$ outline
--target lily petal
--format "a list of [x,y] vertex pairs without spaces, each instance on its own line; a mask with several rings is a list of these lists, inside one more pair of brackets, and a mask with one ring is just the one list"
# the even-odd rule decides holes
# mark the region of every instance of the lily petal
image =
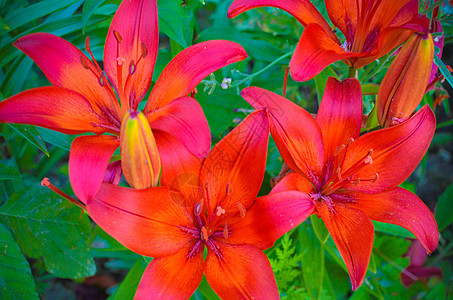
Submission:
[[[358,162],[362,161],[363,167],[359,168],[355,173],[356,177],[361,179],[359,184],[351,183],[347,183],[344,188],[367,193],[378,193],[395,187],[403,182],[415,169],[423,157],[427,150],[434,134],[436,121],[432,110],[426,105],[410,119],[399,125],[365,134],[349,145],[342,170],[346,171]],[[369,155],[372,159],[366,164],[365,159]]]
[[178,139],[164,132],[156,130],[154,132],[160,155],[162,167],[161,185],[171,187],[170,194],[172,201],[180,206],[187,207],[194,207],[197,202],[202,198],[202,191],[200,187],[200,171],[203,160],[191,154]]
[[348,204],[348,206],[359,209],[364,212],[372,219],[380,222],[391,223],[406,228],[414,234],[429,253],[434,251],[438,243],[439,237],[439,233],[436,222],[431,212],[425,204],[414,194],[402,188],[398,187],[382,193],[374,194],[353,193],[353,197],[357,199],[354,204]]
[[262,197],[257,198],[253,205],[247,210],[244,217],[238,216],[230,220],[228,224],[231,228],[232,234],[226,239],[222,239],[225,243],[234,244],[250,244],[262,250],[272,247],[276,240],[284,234],[297,226],[313,213],[314,205],[314,201],[305,193],[297,191],[286,191],[288,192],[275,193]]
[[311,115],[301,107],[286,99],[272,92],[256,87],[250,87],[243,90],[241,93],[245,100],[251,104],[256,109],[266,108],[270,117],[270,127],[272,135],[283,159],[287,163],[290,168],[303,174],[308,179],[316,179],[322,171],[323,145],[322,134],[318,125]]
[[141,255],[156,257],[172,255],[188,244],[193,239],[192,235],[186,233],[182,228],[194,228],[193,221],[186,209],[173,202],[168,187],[159,187],[137,190],[104,183],[102,184],[96,197],[88,202],[86,207],[90,216],[97,224],[118,241],[131,250]]
[[359,5],[361,9],[364,4],[360,3],[364,1],[348,0],[325,0],[326,7],[329,17],[332,22],[345,36],[348,43],[352,43],[355,35],[358,22],[358,15],[360,11]]
[[160,258],[153,259],[146,269],[141,279],[135,295],[133,299],[188,299],[196,289],[201,281],[203,273],[203,251],[199,251],[194,257],[188,258],[187,254],[191,248],[185,247],[173,255]]
[[311,182],[301,175],[297,173],[291,173],[287,175],[279,182],[277,184],[271,191],[270,194],[278,193],[287,191],[296,190],[301,191],[307,194],[313,192],[314,188],[314,187]]
[[377,114],[379,121],[382,126],[387,127],[392,124],[394,118],[404,119],[410,116],[420,103],[422,99],[428,84],[433,62],[434,50],[434,43],[431,35],[423,36],[417,34],[413,34],[400,50],[387,72],[383,80],[377,96]]
[[47,33],[32,33],[17,40],[14,45],[35,61],[44,73],[52,85],[56,87],[63,87],[79,93],[85,97],[91,104],[96,112],[101,115],[104,109],[108,115],[119,122],[117,114],[119,107],[116,97],[108,84],[102,84],[102,72],[96,68],[89,58],[85,56],[82,52],[69,42],[57,36]]
[[240,206],[247,208],[252,204],[255,198],[258,193],[264,177],[269,135],[269,125],[266,112],[261,110],[251,114],[218,143],[214,147],[206,159],[201,170],[201,186],[205,188],[204,197],[208,210],[208,215],[212,215],[215,209],[219,206],[226,211],[225,215],[234,215],[238,213]]
[[110,81],[120,96],[122,105],[132,109],[136,109],[138,105],[147,92],[150,86],[154,67],[157,55],[159,38],[158,27],[157,0],[131,0],[129,1],[122,1],[111,23],[106,40],[104,58],[105,71]]
[[76,138],[73,142],[71,148],[69,160],[69,175],[72,188],[77,197],[85,204],[95,197],[105,177],[109,162],[112,155],[119,145],[119,139],[115,136],[100,135],[102,136],[81,136]]
[[178,54],[165,68],[162,72],[152,90],[147,104],[144,109],[145,114],[168,105],[172,101],[182,96],[186,96],[207,76],[217,70],[225,66],[242,60],[247,58],[247,54],[241,45],[233,42],[220,40],[214,40],[201,43],[191,46]]
[[167,133],[173,136],[181,142],[192,154],[201,158],[206,157],[209,152],[211,144],[211,136],[209,127],[205,116],[201,107],[196,100],[190,97],[181,97],[171,102],[162,108],[149,113],[147,116],[150,125],[153,130],[159,130]]
[[317,202],[316,208],[330,233],[347,267],[352,284],[353,291],[355,290],[362,284],[365,277],[371,254],[374,236],[374,227],[369,217],[363,212],[357,209],[347,207],[340,203],[335,203],[331,209],[325,200]]
[[273,0],[235,0],[229,8],[228,13],[228,18],[233,18],[242,13],[248,10],[259,7],[267,7],[265,6],[275,7],[283,10],[287,12],[296,18],[304,27],[311,23],[316,23],[323,27],[327,32],[331,31],[331,28],[327,22],[312,3],[308,0],[279,0],[277,1]]
[[116,132],[116,128],[112,127],[106,120],[95,112],[87,99],[80,94],[69,89],[57,87],[41,87],[25,91],[0,102],[0,122],[11,123],[16,123],[36,125],[69,134],[75,134],[87,132],[101,133],[106,132]]
[[355,79],[347,79],[341,82],[330,76],[327,82],[324,94],[318,112],[316,120],[320,127],[322,132],[324,144],[324,164],[331,163],[326,159],[334,157],[335,151],[340,145],[346,144],[349,138],[355,139],[359,136],[362,122],[362,95],[360,83]]
[[308,25],[307,25],[300,39],[290,62],[290,72],[293,79],[297,81],[306,81],[313,78],[318,74],[326,67],[332,63],[341,60],[353,57],[360,57],[366,54],[363,53],[346,52],[320,25],[313,23]]
[[220,255],[208,248],[208,254],[206,258],[204,271],[207,281],[215,292],[223,299],[278,299],[279,295],[273,273],[267,256],[260,250],[254,246],[245,244],[241,245],[230,245],[219,242],[216,242],[220,249]]

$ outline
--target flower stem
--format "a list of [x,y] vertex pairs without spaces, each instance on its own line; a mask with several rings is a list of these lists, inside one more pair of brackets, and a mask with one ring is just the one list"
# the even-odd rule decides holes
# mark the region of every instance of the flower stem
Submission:
[[348,71],[348,73],[347,77],[350,78],[357,78],[357,69],[356,69],[352,67],[350,67]]

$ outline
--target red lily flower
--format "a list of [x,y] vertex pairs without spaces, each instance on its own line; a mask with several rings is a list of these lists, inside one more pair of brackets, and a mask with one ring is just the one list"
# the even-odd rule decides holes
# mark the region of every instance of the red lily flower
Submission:
[[298,189],[306,194],[297,201],[314,203],[313,213],[321,217],[330,233],[348,269],[354,291],[364,280],[372,249],[374,230],[371,220],[395,224],[407,228],[418,238],[428,252],[432,252],[436,248],[438,241],[438,231],[436,223],[430,211],[418,197],[405,189],[398,187],[414,170],[427,150],[435,130],[435,117],[427,105],[406,122],[396,126],[371,132],[359,137],[361,127],[362,103],[360,83],[353,78],[341,82],[329,77],[316,120],[305,110],[284,98],[273,93],[256,87],[251,87],[243,90],[242,95],[256,109],[268,108],[271,132],[285,162],[294,172],[287,175],[274,187],[272,193]]
[[[285,199],[296,199],[304,194],[297,191],[284,192],[256,199],[264,176],[269,134],[269,123],[265,111],[257,111],[250,115],[215,146],[204,161],[189,159],[173,174],[174,182],[173,188],[163,186],[139,190],[130,189],[104,183],[95,198],[87,202],[87,211],[95,222],[125,246],[139,254],[154,257],[143,275],[136,294],[135,299],[186,299],[195,291],[204,273],[213,290],[222,298],[234,299],[238,298],[273,299],[279,296],[272,270],[268,260],[262,250],[271,247],[277,238],[290,229],[286,221],[288,212],[295,210],[299,212],[295,222],[302,222],[314,208],[311,203],[289,202]],[[202,257],[206,245],[208,252],[204,262]]]
[[387,127],[400,122],[410,116],[421,102],[427,88],[432,70],[434,51],[434,42],[431,35],[421,35],[416,33],[412,35],[400,50],[385,75],[378,92],[376,103],[377,115],[379,122],[382,126]]
[[[24,52],[38,64],[53,86],[37,88],[20,93],[0,103],[0,122],[23,123],[41,126],[69,134],[92,132],[97,136],[82,136],[75,139],[72,145],[69,164],[70,176],[74,192],[85,203],[95,195],[101,183],[113,152],[120,145],[119,136],[130,135],[128,141],[144,149],[139,153],[123,153],[123,171],[134,175],[133,168],[145,164],[140,158],[156,155],[152,145],[155,138],[163,168],[162,180],[165,181],[166,170],[174,167],[173,155],[186,150],[198,157],[205,157],[210,150],[210,131],[201,107],[193,98],[187,96],[205,76],[226,65],[247,58],[245,50],[236,43],[225,41],[210,41],[189,47],[176,56],[163,71],[152,90],[150,97],[142,113],[137,111],[138,105],[149,89],[158,49],[158,16],[156,0],[133,0],[122,2],[112,22],[107,36],[104,57],[105,74],[92,56],[87,38],[86,48],[93,58],[93,62],[73,45],[61,38],[47,33],[34,33],[21,38],[14,45]],[[132,130],[121,133],[125,118],[140,125],[145,141],[142,145],[140,135]],[[144,182],[134,186],[139,187],[150,186],[145,181],[155,183],[159,172],[151,169],[143,173]],[[144,134],[149,131],[140,114],[145,114],[154,137]],[[107,177],[118,178],[110,167]],[[157,157],[147,166],[159,166]],[[123,126],[126,131],[131,126]],[[128,143],[121,142],[122,147]],[[100,135],[106,133],[114,135]]]
[[315,76],[331,63],[341,60],[354,69],[360,68],[384,55],[406,40],[415,31],[427,33],[429,26],[429,19],[418,16],[418,0],[403,0],[399,1],[383,0],[325,0],[327,11],[332,22],[345,36],[346,40],[342,45],[326,21],[309,0],[235,0],[229,9],[228,17],[232,18],[245,11],[257,7],[270,6],[282,9],[294,16],[305,28],[290,63],[290,69],[293,79],[299,81],[309,80]]

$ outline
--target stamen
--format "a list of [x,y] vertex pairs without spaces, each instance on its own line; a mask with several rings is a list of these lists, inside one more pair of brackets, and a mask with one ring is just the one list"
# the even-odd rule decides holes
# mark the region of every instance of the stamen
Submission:
[[340,181],[342,181],[341,170],[341,169],[339,166],[337,169],[337,176]]
[[141,57],[145,58],[146,57],[148,53],[148,49],[145,43],[143,41],[141,44]]
[[233,191],[232,188],[231,184],[229,181],[226,188],[226,195],[227,197],[231,195]]
[[227,224],[226,222],[223,230],[223,236],[226,240],[228,237],[228,229]]
[[104,76],[100,76],[102,77],[99,77],[98,81],[99,85],[103,87],[105,84]]
[[118,43],[119,44],[121,44],[122,40],[122,38],[118,31],[114,30],[113,31],[114,36]]
[[120,57],[117,57],[117,63],[120,67],[121,66],[126,62],[124,58]]
[[87,59],[84,55],[81,55],[80,58],[81,63],[84,68],[86,69],[90,69],[90,65]]
[[360,179],[359,177],[355,183],[354,181],[354,185],[358,185],[360,183]]
[[379,178],[379,177],[378,173],[375,173],[375,177],[372,181],[372,183],[375,183]]
[[244,218],[246,214],[246,210],[244,206],[239,202],[237,202],[237,204],[239,212],[241,218]]
[[219,205],[216,209],[216,213],[215,211],[216,216],[220,217],[221,215],[225,214],[226,211],[220,206]]
[[136,69],[136,64],[135,66],[133,59],[130,63],[129,68],[129,74],[131,75],[135,73]]
[[198,216],[201,214],[202,209],[202,205],[203,201],[201,201],[195,205],[194,210],[195,215]]
[[334,154],[334,156],[337,156],[339,154],[341,150],[343,150],[346,146],[347,145],[343,144],[339,146],[335,149]]
[[206,228],[206,227],[203,226],[201,229],[200,234],[201,239],[206,242],[207,242],[209,237],[208,238],[208,234]]
[[354,138],[351,137],[347,139],[349,140],[346,141],[346,146],[347,146],[353,142],[354,142]]
[[52,184],[50,182],[49,178],[45,177],[41,182],[41,186],[45,186],[52,190],[52,191],[65,198],[79,207],[85,210],[86,209],[84,204],[81,203],[77,200],[68,195],[56,187]]
[[196,241],[196,242],[191,248],[188,254],[187,253],[187,258],[192,258],[197,254],[201,247],[201,243],[203,243],[199,240]]

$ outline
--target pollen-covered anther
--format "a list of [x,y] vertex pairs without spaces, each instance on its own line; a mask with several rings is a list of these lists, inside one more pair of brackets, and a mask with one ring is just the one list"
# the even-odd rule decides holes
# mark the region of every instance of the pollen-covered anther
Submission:
[[219,217],[224,214],[225,214],[226,211],[220,206],[219,205],[216,209],[216,210],[215,214]]
[[227,223],[225,223],[223,231],[223,236],[226,240],[228,238],[229,234],[228,235],[228,230]]
[[356,140],[353,139],[355,138],[350,137],[350,139],[349,137],[345,144],[347,146]]
[[244,218],[246,214],[246,210],[244,206],[239,202],[237,202],[237,204],[239,212],[241,218]]
[[148,54],[148,49],[145,43],[142,42],[141,45],[141,57],[145,58]]
[[364,163],[367,164],[372,164],[373,162],[373,160],[371,156],[369,155],[364,158]]
[[377,173],[375,173],[375,178],[370,182],[375,183],[379,178],[379,174]]
[[117,63],[120,67],[121,66],[127,61],[122,57],[117,57]]
[[80,58],[81,63],[84,68],[86,69],[90,69],[90,65],[88,59],[83,55],[81,55]]
[[207,242],[209,237],[208,238],[208,233],[206,227],[203,226],[201,229],[200,233],[200,237],[203,241]]
[[105,81],[103,76],[99,77],[98,81],[99,85],[103,87],[105,85]]
[[114,30],[113,29],[113,33],[115,38],[119,45],[120,43],[121,45],[122,40],[122,36],[120,35],[118,31]]
[[342,181],[341,170],[341,169],[339,166],[337,169],[337,176],[340,181]]
[[335,149],[334,153],[334,156],[337,156],[346,146],[347,145],[343,144],[339,146]]
[[202,210],[203,206],[202,208],[203,201],[201,200],[200,202],[195,205],[194,210],[195,215],[199,216],[201,214]]
[[130,62],[129,69],[129,73],[130,75],[134,74],[136,70],[136,66],[133,60]]

